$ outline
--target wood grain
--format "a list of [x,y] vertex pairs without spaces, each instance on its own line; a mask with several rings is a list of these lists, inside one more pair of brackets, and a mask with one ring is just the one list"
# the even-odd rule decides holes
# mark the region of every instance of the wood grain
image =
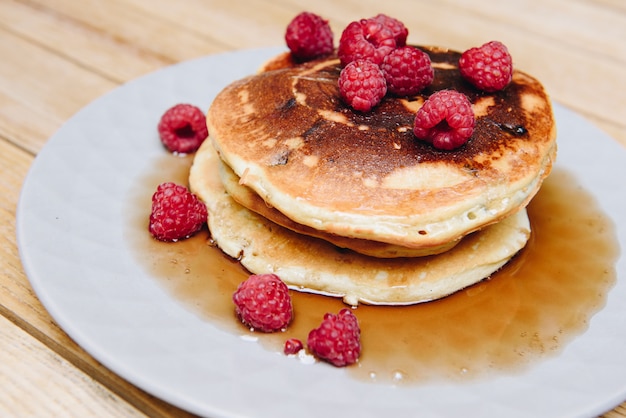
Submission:
[[[34,337],[11,323],[4,317],[0,316],[0,384],[4,388],[0,394],[0,416],[56,416],[141,417],[145,415],[88,375],[80,371],[65,359],[49,349]],[[66,393],[72,393],[78,396],[68,397]],[[23,402],[24,398],[32,399],[32,402]]]

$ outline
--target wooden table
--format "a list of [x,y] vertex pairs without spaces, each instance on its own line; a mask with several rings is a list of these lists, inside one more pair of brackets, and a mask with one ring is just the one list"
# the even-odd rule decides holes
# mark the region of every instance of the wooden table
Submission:
[[[319,0],[310,9],[308,0],[258,0],[253,2],[196,0],[159,1],[151,0],[0,0],[0,231],[1,260],[0,347],[0,416],[184,416],[188,414],[138,389],[105,368],[73,342],[52,320],[35,296],[21,265],[15,238],[15,215],[20,189],[32,161],[50,136],[69,118],[88,103],[129,80],[174,63],[223,51],[266,46],[281,46],[286,25],[301,10],[311,10],[329,19],[337,37],[348,22],[382,12],[402,19],[410,29],[410,42],[443,45],[462,50],[496,38],[509,45],[516,65],[541,79],[554,100],[576,111],[626,146],[626,4],[621,0],[544,0],[510,1],[444,0],[436,2],[417,0],[381,2],[374,0]],[[605,417],[626,417],[626,402],[606,413]]]

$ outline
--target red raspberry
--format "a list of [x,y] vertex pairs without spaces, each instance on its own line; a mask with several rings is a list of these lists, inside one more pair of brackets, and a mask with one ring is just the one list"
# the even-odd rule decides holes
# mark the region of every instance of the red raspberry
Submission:
[[188,104],[177,104],[166,111],[162,116],[158,125],[158,132],[162,142],[169,151],[176,153],[185,154],[195,152],[207,137],[208,133],[205,115],[202,110],[195,106]]
[[338,55],[343,66],[358,59],[368,59],[378,65],[383,61],[383,57],[396,48],[396,42],[392,30],[379,21],[372,19],[362,19],[359,21],[355,21],[349,24],[343,31],[339,42]]
[[149,220],[149,230],[154,237],[162,241],[175,241],[189,237],[201,229],[203,225],[207,220],[207,206],[185,187],[171,182],[167,182],[159,185],[152,197],[152,208]]
[[506,87],[511,81],[513,72],[512,59],[505,45],[497,41],[491,41],[479,47],[472,48],[464,52],[459,59],[459,68],[461,75],[471,83],[480,89],[488,92],[492,92],[500,90]]
[[387,88],[385,77],[379,66],[370,61],[363,59],[359,59],[350,63],[342,69],[338,80],[338,84],[341,96],[347,104],[356,110],[366,112],[378,104],[386,94]]
[[405,46],[396,49],[386,56],[381,64],[381,68],[385,76],[388,90],[392,93],[401,96],[415,95],[424,88],[432,83],[434,76],[434,71],[431,65],[430,57],[424,52],[416,48],[409,46]]
[[392,31],[397,47],[401,47],[406,45],[406,41],[408,36],[408,30],[404,24],[404,23],[392,17],[388,16],[384,14],[379,14],[372,18],[372,19],[381,23]]
[[455,149],[467,142],[473,132],[475,119],[470,101],[464,94],[453,90],[441,90],[431,95],[417,112],[414,123],[414,133],[416,137],[432,143],[435,148],[449,150]]
[[260,275],[252,275],[239,285],[233,296],[236,312],[241,321],[245,324],[256,330],[264,332],[274,332],[285,328],[291,321],[293,314],[291,298],[288,288],[276,274],[262,274]]
[[287,355],[293,354],[297,354],[302,348],[303,350],[303,342],[296,338],[290,338],[285,342],[284,349],[284,353]]
[[319,327],[310,331],[308,336],[307,345],[312,354],[325,361],[339,367],[348,365],[354,363],[358,360],[361,350],[360,337],[360,330],[357,318],[350,309],[344,308],[336,315],[329,313],[325,314],[323,321]]
[[328,21],[317,15],[309,12],[302,12],[291,21],[287,27],[285,37],[286,43],[292,54],[296,59],[307,60],[320,56],[330,54],[333,50],[333,34]]

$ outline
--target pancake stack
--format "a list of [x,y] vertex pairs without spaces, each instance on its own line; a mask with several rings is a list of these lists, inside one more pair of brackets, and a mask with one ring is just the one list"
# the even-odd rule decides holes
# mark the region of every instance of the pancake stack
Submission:
[[[190,174],[190,188],[208,205],[210,234],[220,249],[257,274],[273,272],[294,289],[342,297],[347,304],[412,304],[441,298],[489,277],[524,247],[530,235],[530,224],[525,208],[551,170],[556,153],[556,132],[550,101],[540,82],[526,73],[515,69],[511,83],[503,90],[491,94],[476,89],[460,77],[458,67],[460,53],[441,48],[419,47],[429,55],[435,72],[433,83],[418,95],[409,97],[386,96],[378,106],[366,113],[354,111],[341,100],[337,84],[341,66],[335,55],[297,64],[287,52],[267,62],[258,73],[232,83],[217,95],[206,116],[210,137],[196,154]],[[415,138],[412,129],[415,113],[432,93],[442,89],[457,89],[470,99],[476,119],[474,134],[464,146],[451,151],[439,150]]]

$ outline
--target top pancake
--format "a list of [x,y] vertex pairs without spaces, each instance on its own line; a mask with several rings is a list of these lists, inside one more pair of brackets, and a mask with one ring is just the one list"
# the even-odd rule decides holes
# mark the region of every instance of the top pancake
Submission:
[[[457,240],[520,209],[532,198],[550,171],[556,151],[555,128],[550,102],[541,84],[531,76],[516,70],[511,84],[502,91],[494,93],[480,92],[461,79],[457,65],[460,53],[443,49],[420,47],[430,55],[435,71],[434,82],[418,96],[407,98],[386,97],[371,112],[361,113],[348,108],[339,97],[337,81],[341,68],[335,57],[270,70],[239,80],[228,86],[215,98],[208,112],[207,122],[212,141],[221,158],[240,178],[240,182],[256,192],[265,202],[296,222],[326,232],[347,237],[367,239],[415,248],[426,248]],[[466,145],[452,151],[440,151],[414,137],[412,130],[415,113],[430,94],[445,87],[465,93],[472,103],[476,119],[475,132]]]

